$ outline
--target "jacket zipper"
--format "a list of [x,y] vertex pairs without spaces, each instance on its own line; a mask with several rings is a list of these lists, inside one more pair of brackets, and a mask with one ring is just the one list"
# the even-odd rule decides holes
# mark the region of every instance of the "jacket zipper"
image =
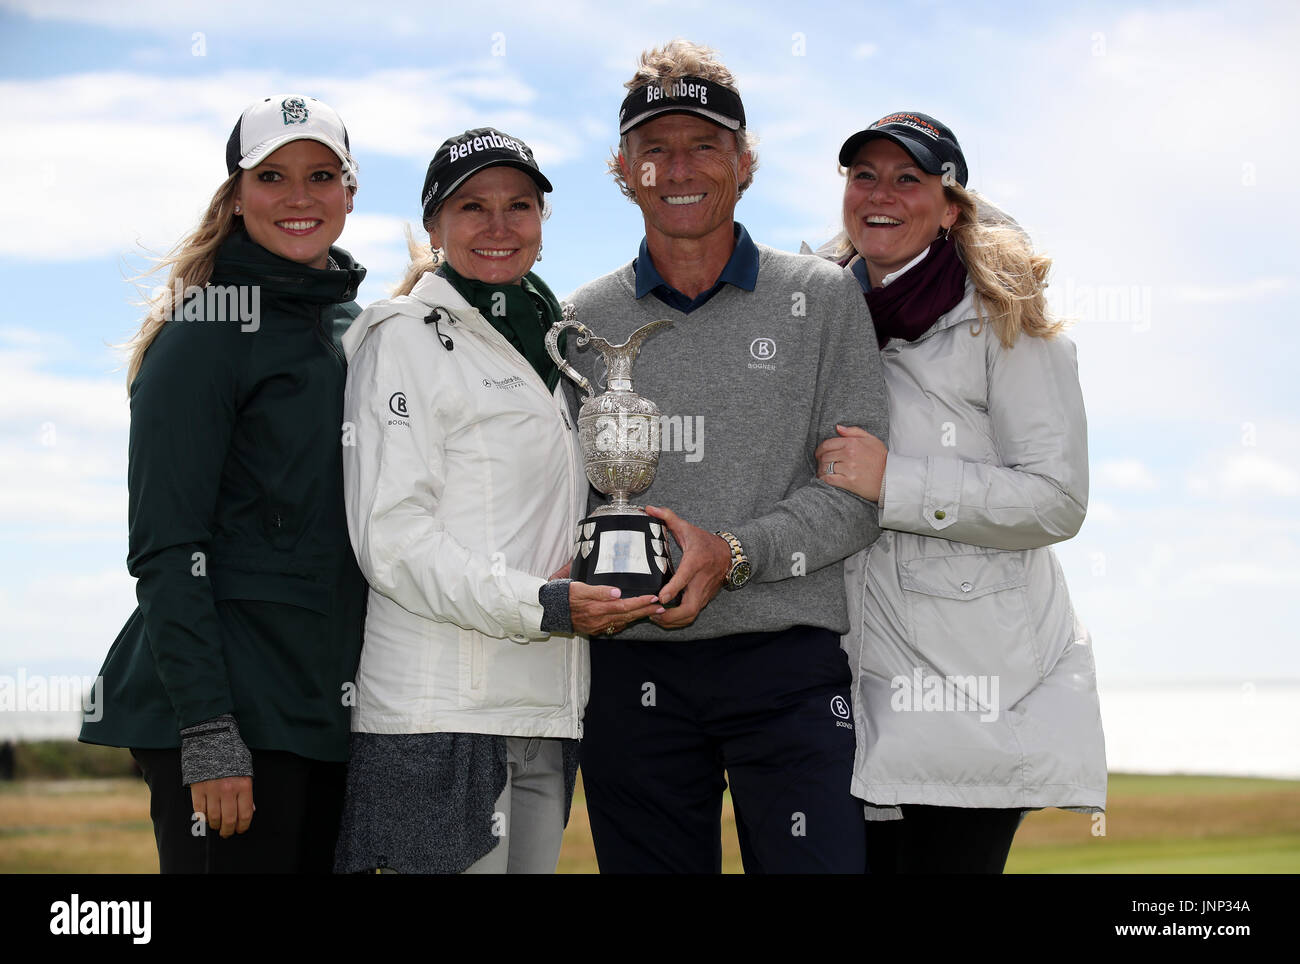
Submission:
[[346,371],[346,360],[343,354],[334,343],[333,340],[325,330],[323,314],[323,308],[317,307],[317,318],[316,331],[319,338],[327,346],[343,368]]

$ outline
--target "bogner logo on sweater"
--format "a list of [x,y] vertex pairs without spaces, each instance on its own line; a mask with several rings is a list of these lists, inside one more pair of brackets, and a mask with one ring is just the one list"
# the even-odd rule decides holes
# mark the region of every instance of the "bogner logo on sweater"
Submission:
[[749,348],[750,354],[754,361],[748,363],[748,369],[755,370],[777,371],[776,365],[771,363],[777,352],[776,344],[773,339],[766,337],[759,337],[752,341]]

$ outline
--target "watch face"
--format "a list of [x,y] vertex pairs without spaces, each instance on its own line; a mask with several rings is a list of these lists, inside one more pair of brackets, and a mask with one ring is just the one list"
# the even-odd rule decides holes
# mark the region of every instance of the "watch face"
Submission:
[[730,574],[730,581],[733,587],[739,588],[745,585],[750,578],[753,569],[748,561],[741,561],[734,566]]

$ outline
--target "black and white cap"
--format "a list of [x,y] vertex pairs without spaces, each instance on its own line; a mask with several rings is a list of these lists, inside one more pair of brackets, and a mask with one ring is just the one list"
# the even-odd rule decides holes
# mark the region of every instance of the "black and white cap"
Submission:
[[351,154],[347,132],[339,116],[331,107],[312,97],[288,94],[268,97],[249,106],[238,120],[227,144],[226,155],[228,173],[233,174],[239,169],[253,169],[278,148],[293,141],[305,139],[318,141],[331,149],[339,158],[343,168],[344,185],[357,188],[357,165]]
[[553,190],[550,182],[541,172],[528,145],[519,139],[492,128],[486,127],[466,131],[443,142],[429,165],[421,194],[422,213],[426,220],[437,206],[450,196],[470,177],[479,171],[492,166],[510,166],[524,171],[546,194]]
[[668,113],[688,113],[701,116],[731,131],[735,131],[745,127],[745,113],[739,94],[717,83],[700,78],[687,76],[670,82],[669,93],[665,93],[658,82],[631,90],[621,105],[619,119],[620,136],[637,126],[657,116]]
[[967,185],[968,173],[966,161],[956,138],[951,130],[931,116],[917,112],[897,112],[881,118],[867,128],[852,135],[843,144],[839,153],[839,164],[848,168],[862,145],[872,139],[883,138],[896,143],[926,172],[935,175],[951,172],[952,176],[963,188]]

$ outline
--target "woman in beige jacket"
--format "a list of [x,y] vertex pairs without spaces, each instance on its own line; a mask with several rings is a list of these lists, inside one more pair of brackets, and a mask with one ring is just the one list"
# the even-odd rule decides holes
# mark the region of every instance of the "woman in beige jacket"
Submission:
[[1078,622],[1052,544],[1075,536],[1085,516],[1088,484],[1086,423],[1073,345],[1047,316],[1043,293],[1050,258],[1035,254],[1017,226],[980,217],[959,145],[949,129],[924,113],[906,112],[888,115],[845,141],[838,160],[847,170],[840,248],[832,255],[859,278],[871,311],[890,400],[890,448],[860,429],[842,428],[818,448],[818,477],[877,503],[882,537],[845,566],[852,628],[843,641],[853,667],[858,746],[851,789],[869,805],[868,862],[874,872],[1000,872],[1024,810],[1056,806],[1095,812],[1105,806],[1106,768],[1090,638]]

